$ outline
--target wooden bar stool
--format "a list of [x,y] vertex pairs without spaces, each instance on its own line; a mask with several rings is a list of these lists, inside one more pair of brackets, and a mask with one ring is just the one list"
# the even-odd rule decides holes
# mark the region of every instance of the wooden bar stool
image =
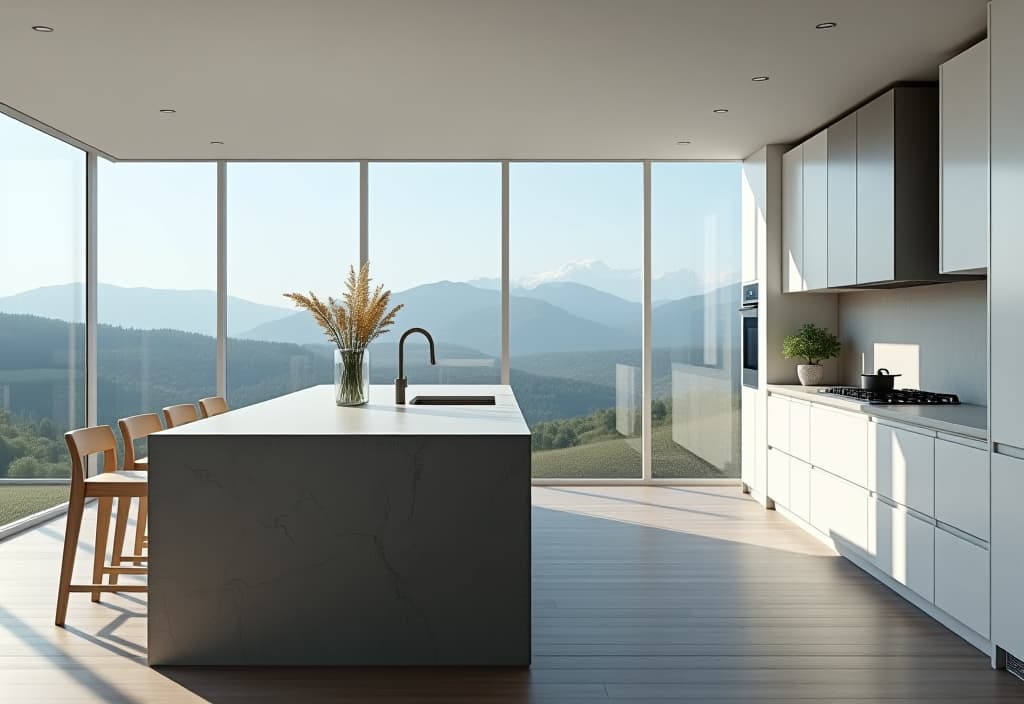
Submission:
[[[145,585],[103,584],[103,575],[136,574],[148,574],[148,567],[135,567],[105,566],[105,560],[111,510],[113,498],[148,497],[147,473],[135,471],[117,471],[116,442],[111,426],[100,426],[71,431],[64,435],[72,460],[70,496],[55,620],[56,625],[64,626],[70,592],[91,592],[93,602],[99,601],[101,592],[146,592],[149,588]],[[98,498],[98,506],[92,582],[88,584],[71,584],[85,502],[90,497]],[[85,461],[88,456],[103,454],[105,471],[93,477],[85,477]],[[115,556],[119,556],[124,546],[115,544],[113,550]]]
[[180,404],[163,408],[162,411],[167,428],[172,428],[198,420],[199,417],[194,404]]
[[[123,470],[148,471],[148,457],[137,457],[135,443],[153,433],[164,430],[159,415],[152,413],[133,416],[119,420],[118,425],[124,441]],[[144,548],[148,548],[148,540],[146,533],[148,514],[148,498],[140,498],[134,544],[134,555],[141,555]],[[130,499],[126,501],[119,500],[115,528],[115,544],[123,544],[124,535],[126,531],[130,505]],[[119,555],[111,562],[115,566],[119,565]],[[111,583],[116,583],[116,574],[111,576]],[[142,561],[136,559],[133,564],[140,565]]]
[[203,418],[207,418],[225,413],[229,410],[226,400],[222,397],[218,396],[204,398],[199,400],[199,407]]

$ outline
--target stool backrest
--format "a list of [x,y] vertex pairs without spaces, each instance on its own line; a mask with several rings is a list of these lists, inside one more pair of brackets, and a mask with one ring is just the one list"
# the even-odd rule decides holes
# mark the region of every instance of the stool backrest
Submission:
[[180,404],[163,408],[162,411],[167,427],[172,428],[198,420],[198,414],[194,404]]
[[116,446],[116,440],[111,427],[106,425],[78,429],[65,433],[64,437],[71,455],[72,463],[71,479],[72,483],[72,489],[83,487],[86,475],[85,462],[89,456],[103,453],[104,458],[103,467],[105,472],[113,472],[117,469]]
[[123,470],[135,470],[136,456],[134,442],[145,438],[150,434],[164,429],[159,416],[154,413],[136,415],[118,420],[118,425],[124,441]]
[[198,403],[203,417],[207,418],[227,412],[229,409],[226,401],[223,397],[217,396],[200,399]]

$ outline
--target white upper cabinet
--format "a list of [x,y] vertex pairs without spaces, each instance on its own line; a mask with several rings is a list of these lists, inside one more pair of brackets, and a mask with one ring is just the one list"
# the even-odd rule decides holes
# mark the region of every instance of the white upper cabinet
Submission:
[[894,231],[895,153],[894,94],[891,90],[857,111],[857,283],[871,283],[891,280],[895,277],[894,256]]
[[802,200],[803,252],[802,257],[804,290],[819,290],[827,288],[828,284],[828,174],[827,170],[828,152],[828,131],[824,130],[802,144],[803,158],[803,193]]
[[991,441],[1024,450],[1024,376],[1021,372],[1021,352],[1024,347],[1024,277],[1020,274],[1024,255],[1024,218],[1021,211],[1024,198],[1024,71],[1024,5],[1018,2],[992,2],[989,39],[991,52],[991,245],[990,279]]
[[783,235],[782,239],[783,253],[783,292],[788,293],[806,290],[803,277],[803,146],[800,145],[783,154],[783,204],[782,215]]
[[854,286],[857,282],[857,113],[854,112],[828,128],[827,175],[827,286],[832,287]]
[[989,170],[989,41],[985,40],[940,66],[940,141],[941,149],[940,172],[941,194],[941,269],[943,273],[984,273],[988,265],[987,236],[988,226]]

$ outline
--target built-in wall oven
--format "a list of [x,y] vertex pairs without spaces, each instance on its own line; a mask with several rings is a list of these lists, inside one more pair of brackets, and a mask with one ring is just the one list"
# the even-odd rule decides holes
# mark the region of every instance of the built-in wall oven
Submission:
[[742,382],[744,386],[756,388],[758,384],[758,283],[743,284],[741,298],[742,304],[740,309],[741,321],[741,350]]

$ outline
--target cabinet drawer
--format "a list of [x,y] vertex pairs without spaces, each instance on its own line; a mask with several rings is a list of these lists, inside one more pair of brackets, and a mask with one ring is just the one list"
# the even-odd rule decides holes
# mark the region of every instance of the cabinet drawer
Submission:
[[935,529],[933,525],[916,517],[903,508],[895,507],[877,499],[872,499],[870,521],[873,534],[870,541],[870,550],[874,553],[876,566],[895,581],[907,587],[930,601],[934,600],[935,542]]
[[773,448],[768,450],[767,473],[767,496],[780,505],[788,508],[790,504],[790,495],[789,456]]
[[805,462],[810,461],[810,404],[798,401],[790,401],[789,408],[789,424],[790,428],[789,439],[789,455]]
[[858,413],[849,413],[812,404],[810,411],[810,463],[863,487],[867,487],[867,433],[868,417]]
[[810,523],[820,531],[834,540],[837,548],[841,551],[847,547],[852,546],[860,550],[868,550],[868,492],[862,488],[817,468],[812,468],[810,479]]
[[987,550],[939,528],[935,532],[935,605],[986,638],[989,634],[989,554]]
[[929,516],[934,516],[934,496],[935,438],[873,422],[869,426],[869,479],[868,488],[891,500],[914,509]]
[[767,398],[767,437],[768,445],[784,452],[789,452],[789,435],[790,431],[789,414],[790,401],[786,398],[772,394]]
[[987,541],[989,537],[990,495],[989,455],[985,451],[938,439],[935,442],[935,518],[956,528]]
[[790,458],[789,467],[789,503],[787,507],[790,511],[805,521],[810,521],[810,477],[811,469],[810,465],[794,458]]

